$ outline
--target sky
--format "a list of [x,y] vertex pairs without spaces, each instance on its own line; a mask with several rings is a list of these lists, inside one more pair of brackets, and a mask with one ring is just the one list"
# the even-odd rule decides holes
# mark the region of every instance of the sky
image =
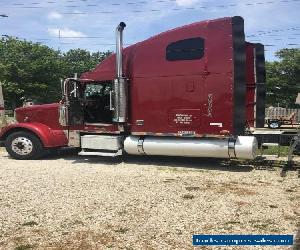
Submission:
[[115,28],[120,21],[126,22],[127,26],[124,32],[124,40],[125,46],[138,42],[164,31],[187,24],[199,21],[238,15],[245,19],[245,31],[247,42],[259,42],[265,45],[265,54],[268,61],[276,60],[275,51],[284,48],[300,48],[300,0],[222,0],[216,1],[194,0],[126,0],[122,1],[116,0],[39,0],[12,0],[8,1],[0,0],[0,15],[5,15],[9,17],[0,17],[0,35],[7,35],[45,44],[50,47],[64,51],[74,48],[80,48],[92,51],[115,51]]

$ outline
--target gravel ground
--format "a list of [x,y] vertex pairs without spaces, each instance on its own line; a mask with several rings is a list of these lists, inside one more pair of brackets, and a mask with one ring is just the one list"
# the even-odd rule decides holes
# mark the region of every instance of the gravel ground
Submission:
[[[68,154],[59,157],[51,156],[43,160],[31,161],[18,161],[10,159],[4,150],[0,152],[0,249],[98,249],[194,249],[191,239],[193,234],[295,234],[299,231],[300,211],[299,179],[296,171],[290,171],[285,178],[280,177],[279,168],[255,169],[249,165],[227,165],[218,160],[157,157],[126,157],[126,161],[93,157],[86,158]],[[291,249],[291,247],[247,247],[247,249]],[[218,248],[198,247],[198,249],[246,249],[241,247],[228,247]]]

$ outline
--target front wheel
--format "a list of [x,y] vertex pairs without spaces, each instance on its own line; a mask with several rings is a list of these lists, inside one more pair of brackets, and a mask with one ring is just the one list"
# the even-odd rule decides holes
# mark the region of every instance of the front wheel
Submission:
[[11,134],[6,138],[5,145],[7,151],[12,158],[22,160],[26,160],[35,159],[39,158],[42,154],[43,150],[43,146],[38,137],[30,133],[22,131],[18,131],[20,132],[15,132]]

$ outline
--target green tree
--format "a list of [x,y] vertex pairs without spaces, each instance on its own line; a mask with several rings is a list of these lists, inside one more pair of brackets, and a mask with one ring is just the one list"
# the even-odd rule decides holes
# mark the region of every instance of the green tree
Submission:
[[103,61],[106,57],[110,55],[111,53],[110,51],[104,52],[96,52],[92,53],[86,50],[82,49],[72,49],[67,52],[63,54],[63,59],[65,68],[66,76],[69,77],[73,77],[75,72],[76,73],[77,73],[79,77],[82,73],[93,69],[99,62]]
[[46,103],[51,102],[58,99],[59,95],[60,84],[59,80],[62,75],[62,62],[60,53],[46,46],[36,43],[18,40],[13,38],[2,38],[0,42],[0,80],[4,86],[4,92],[5,98],[8,102],[9,108],[14,108],[22,104],[22,98],[31,98],[39,102]]
[[282,107],[294,107],[297,94],[300,92],[300,49],[283,49],[276,52],[276,55],[279,59],[279,61],[269,62],[266,63],[267,79],[267,105],[277,106],[278,104]]
[[68,77],[73,77],[75,72],[79,75],[84,72],[93,69],[97,64],[105,59],[112,52],[100,52],[90,53],[89,51],[80,49],[73,49],[63,54],[59,51],[53,49],[39,43],[33,43],[29,41],[20,40],[10,37],[0,39],[0,80],[4,86],[4,93],[7,107],[12,109],[22,105],[23,100],[29,98],[40,103],[46,103],[57,102],[60,97],[61,88],[60,83],[60,79]]

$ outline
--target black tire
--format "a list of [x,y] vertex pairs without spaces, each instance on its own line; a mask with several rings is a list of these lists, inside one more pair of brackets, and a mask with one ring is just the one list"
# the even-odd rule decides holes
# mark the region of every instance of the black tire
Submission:
[[6,138],[5,142],[5,146],[7,151],[12,158],[20,160],[28,160],[37,159],[41,157],[44,150],[43,151],[43,146],[41,142],[38,137],[31,133],[23,131],[18,131],[20,132],[15,132],[11,134]]

